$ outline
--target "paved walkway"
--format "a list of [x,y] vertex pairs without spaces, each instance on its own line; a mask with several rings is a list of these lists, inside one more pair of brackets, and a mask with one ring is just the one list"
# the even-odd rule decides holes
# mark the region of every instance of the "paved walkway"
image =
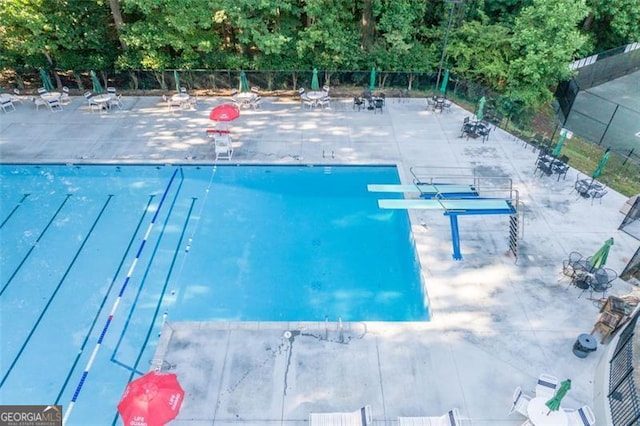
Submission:
[[[461,122],[469,113],[454,105],[451,113],[426,112],[424,101],[415,99],[402,103],[388,100],[383,114],[352,110],[350,101],[335,102],[331,111],[304,111],[298,102],[266,98],[259,111],[247,110],[231,126],[235,149],[232,163],[321,164],[397,164],[404,182],[410,183],[409,167],[426,165],[471,168],[480,176],[510,175],[524,206],[524,236],[517,265],[508,253],[508,217],[498,216],[473,216],[460,218],[462,261],[452,261],[449,219],[439,213],[412,211],[410,215],[433,315],[429,323],[170,323],[157,352],[174,366],[188,394],[176,425],[304,425],[311,411],[351,411],[370,403],[375,426],[394,425],[397,416],[439,415],[456,406],[475,425],[520,425],[525,418],[508,414],[513,390],[518,385],[531,392],[538,374],[544,372],[572,380],[572,389],[562,403],[568,408],[593,403],[594,370],[605,347],[581,360],[570,351],[578,334],[590,331],[599,311],[595,303],[559,279],[562,262],[570,251],[595,252],[609,236],[616,238],[607,265],[620,272],[638,247],[638,241],[616,230],[624,216],[618,212],[627,198],[611,191],[600,203],[578,198],[572,190],[577,171],[571,170],[565,180],[533,175],[536,153],[498,128],[487,141],[459,138]],[[156,97],[126,97],[123,110],[91,114],[83,98],[77,98],[61,112],[36,111],[32,101],[17,106],[17,111],[0,115],[0,153],[3,162],[53,162],[72,163],[117,162],[201,163],[214,161],[213,149],[203,130],[209,126],[208,111],[225,99],[200,98],[198,111],[171,111]],[[610,294],[628,294],[634,287],[618,279]]]

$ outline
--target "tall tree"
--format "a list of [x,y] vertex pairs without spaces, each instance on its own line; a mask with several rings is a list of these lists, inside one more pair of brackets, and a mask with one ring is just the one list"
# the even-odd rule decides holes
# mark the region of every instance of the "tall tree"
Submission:
[[584,0],[533,0],[531,6],[525,7],[516,20],[512,38],[513,57],[509,62],[509,68],[507,84],[507,93],[512,99],[532,107],[536,107],[551,100],[553,90],[559,81],[568,79],[571,74],[569,65],[581,51],[587,42],[587,37],[579,31],[579,25],[587,15],[588,11]]

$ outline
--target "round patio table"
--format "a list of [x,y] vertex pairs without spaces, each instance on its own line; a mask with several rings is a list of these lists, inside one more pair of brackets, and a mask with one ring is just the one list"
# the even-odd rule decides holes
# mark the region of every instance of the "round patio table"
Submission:
[[561,407],[558,411],[551,411],[545,404],[549,398],[545,397],[538,397],[532,399],[529,403],[527,409],[527,413],[530,421],[536,426],[568,426],[568,417],[565,411],[563,411]]

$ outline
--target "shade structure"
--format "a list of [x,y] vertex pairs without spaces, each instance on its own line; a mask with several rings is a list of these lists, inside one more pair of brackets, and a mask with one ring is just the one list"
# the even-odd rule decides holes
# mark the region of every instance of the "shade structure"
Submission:
[[444,74],[440,89],[440,93],[444,95],[446,94],[447,84],[448,86],[449,74],[449,70],[447,69]]
[[604,267],[606,263],[611,246],[614,245],[614,238],[608,238],[603,245],[589,260],[590,266],[594,269],[598,269]]
[[93,92],[99,94],[103,92],[103,89],[101,84],[95,72],[96,71],[91,70],[90,72],[93,88]]
[[47,91],[51,91],[55,89],[54,88],[51,80],[49,75],[46,70],[42,69],[39,70],[39,71],[43,86]]
[[572,380],[568,379],[561,382],[559,387],[554,396],[544,404],[552,411],[558,411],[560,408],[561,402],[566,394],[571,388],[571,381]]
[[595,179],[599,177],[602,173],[607,162],[610,154],[609,153],[609,149],[607,149],[601,158],[596,168],[593,172],[591,176]]
[[180,385],[175,374],[171,373],[162,373],[153,371],[129,383],[125,389],[117,408],[123,420],[125,426],[163,426],[177,416],[184,398],[184,391]]
[[314,68],[313,71],[311,85],[311,90],[314,91],[318,91],[320,87],[319,85],[318,72],[316,68]]
[[369,88],[369,90],[374,90],[376,87],[376,72],[375,68],[372,68],[370,75]]
[[240,92],[249,92],[250,90],[249,84],[246,75],[245,71],[241,71],[240,74],[240,89],[239,87]]
[[174,75],[175,87],[177,92],[180,93],[180,79],[177,70],[174,70]]
[[484,116],[484,109],[486,101],[486,99],[483,95],[479,100],[476,115],[477,120],[482,120]]
[[210,120],[222,122],[228,122],[232,121],[236,119],[240,116],[240,111],[236,105],[230,103],[226,103],[215,107],[211,110],[209,116]]
[[561,153],[562,148],[567,135],[566,131],[562,131],[556,146],[552,152],[553,157],[558,157]]

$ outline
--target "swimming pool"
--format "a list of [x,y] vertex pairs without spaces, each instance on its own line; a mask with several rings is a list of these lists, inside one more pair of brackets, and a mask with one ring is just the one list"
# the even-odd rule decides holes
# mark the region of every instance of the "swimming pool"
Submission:
[[[421,321],[430,318],[406,212],[377,209],[377,194],[366,192],[367,183],[400,183],[396,168],[391,166],[226,166],[4,165],[0,166],[1,210],[0,302],[2,306],[2,345],[0,403],[67,404],[74,396],[86,365],[95,363],[83,387],[69,424],[82,424],[82,418],[111,418],[126,381],[148,369],[163,321],[325,321]],[[91,353],[98,340],[102,346],[93,359]]]

